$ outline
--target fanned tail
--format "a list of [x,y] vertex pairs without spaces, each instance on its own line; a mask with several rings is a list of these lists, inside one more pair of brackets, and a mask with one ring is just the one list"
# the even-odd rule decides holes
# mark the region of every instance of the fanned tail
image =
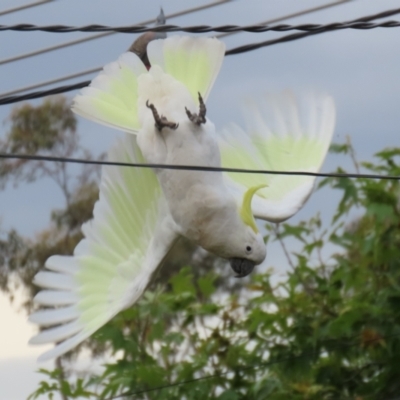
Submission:
[[200,92],[205,102],[209,94],[221,67],[225,53],[225,44],[214,38],[200,38],[175,36],[164,40],[155,40],[148,45],[148,56],[152,66],[157,65],[166,73],[185,85],[191,94],[194,101],[198,104],[198,93]]
[[[105,66],[103,70],[91,83],[89,87],[85,88],[74,98],[73,111],[84,117],[104,125],[130,133],[136,133],[140,128],[138,105],[139,76],[147,73],[147,69],[136,54],[128,52],[121,55],[118,60]],[[196,104],[198,104],[198,92],[206,100],[220,69],[225,53],[225,45],[217,39],[185,37],[176,36],[163,40],[153,40],[147,46],[147,53],[151,66],[158,66],[167,74],[183,84],[187,88]]]

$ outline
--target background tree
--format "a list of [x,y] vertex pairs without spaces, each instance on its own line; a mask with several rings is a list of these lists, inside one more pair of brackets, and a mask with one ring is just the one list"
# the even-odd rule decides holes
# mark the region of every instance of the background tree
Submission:
[[[253,274],[249,280],[240,282],[241,290],[233,290],[229,279],[220,280],[220,272],[213,271],[214,259],[201,256],[191,260],[192,248],[188,247],[186,254],[177,249],[174,273],[161,269],[160,277],[138,304],[120,314],[93,336],[89,343],[95,355],[108,351],[112,356],[101,375],[72,376],[73,364],[65,363],[62,369],[42,372],[47,375],[31,398],[58,393],[67,398],[108,398],[125,394],[122,398],[149,399],[183,398],[188,399],[350,399],[395,399],[400,391],[397,366],[400,355],[400,237],[399,185],[398,180],[324,179],[319,186],[331,186],[343,194],[331,222],[325,226],[318,215],[297,224],[267,225],[267,241],[279,241],[287,255],[286,265],[273,265],[279,269],[291,266],[286,278],[276,284],[270,273]],[[97,195],[97,172],[83,168],[73,180],[70,172],[64,179],[66,165],[41,166],[40,162],[27,168],[27,162],[3,162],[1,166],[2,184],[31,181],[43,176],[51,176],[61,188],[68,187],[65,208],[52,213],[52,226],[33,239],[22,238],[17,232],[9,232],[0,244],[2,258],[1,289],[10,292],[10,279],[19,279],[32,295],[31,278],[51,254],[69,254],[80,238],[79,225],[89,218]],[[76,143],[72,155],[89,156],[79,144],[66,100],[58,98],[39,107],[24,106],[12,114],[10,131],[2,145],[2,150],[35,154],[48,152],[66,156],[70,143]],[[380,151],[370,163],[357,163],[350,143],[332,146],[332,151],[348,154],[358,168],[389,175],[400,175],[399,148]],[[62,111],[62,124],[44,113],[40,107]],[[40,135],[36,129],[39,120],[41,136],[31,144],[25,144],[24,135]],[[177,268],[182,263],[195,261],[206,268]],[[287,242],[299,241],[302,250],[293,253]],[[354,210],[362,217],[353,220]]]
[[[22,183],[29,183],[45,177],[50,178],[56,183],[64,196],[65,208],[60,210],[54,210],[51,215],[52,225],[32,239],[23,238],[14,230],[3,234],[1,249],[0,285],[3,291],[9,292],[11,281],[18,279],[28,291],[28,299],[38,291],[32,284],[32,278],[43,265],[44,261],[52,254],[70,254],[76,244],[81,238],[80,228],[82,223],[91,218],[93,205],[98,196],[97,186],[99,170],[92,166],[84,165],[72,173],[71,166],[65,163],[47,163],[42,161],[12,160],[3,159],[0,163],[0,186],[3,190],[10,182],[16,186]],[[81,145],[76,130],[77,120],[70,109],[71,105],[65,97],[56,97],[51,100],[45,100],[42,105],[35,107],[29,104],[14,109],[9,119],[10,128],[4,139],[0,141],[0,152],[33,155],[49,155],[61,157],[75,157],[92,158],[90,151]],[[28,301],[25,305],[29,310],[32,304]]]
[[[22,183],[29,183],[42,178],[51,178],[62,192],[65,203],[64,209],[54,210],[51,215],[51,226],[31,238],[22,237],[16,230],[2,233],[0,240],[0,289],[12,298],[15,290],[22,287],[26,293],[24,307],[28,312],[33,308],[32,299],[39,289],[32,284],[34,275],[42,268],[47,258],[54,254],[71,254],[76,245],[82,237],[80,229],[82,223],[91,218],[94,203],[98,197],[98,185],[99,169],[93,166],[85,165],[73,171],[67,163],[47,163],[42,161],[12,160],[3,159],[0,163],[0,188],[4,189],[10,182],[16,186]],[[63,157],[92,158],[90,151],[81,145],[76,131],[77,121],[71,110],[71,104],[66,98],[60,96],[45,100],[42,105],[35,107],[29,104],[14,109],[8,121],[10,128],[4,139],[0,141],[0,152],[33,155],[49,155]],[[55,362],[63,379],[64,371],[60,358]]]

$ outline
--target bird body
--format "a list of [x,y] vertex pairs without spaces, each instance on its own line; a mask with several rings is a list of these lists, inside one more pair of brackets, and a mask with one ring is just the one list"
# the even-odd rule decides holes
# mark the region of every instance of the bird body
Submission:
[[[225,258],[242,257],[244,247],[252,246],[254,262],[261,263],[265,257],[265,246],[261,235],[252,233],[250,228],[240,219],[238,206],[232,194],[227,189],[221,172],[185,171],[158,169],[155,172],[169,207],[171,215],[176,224],[177,232],[205,249]],[[191,114],[195,114],[197,106],[186,87],[164,72],[158,66],[154,66],[148,74],[144,74],[138,78],[138,88],[139,118],[142,127],[137,134],[137,142],[147,161],[151,163],[177,165],[188,165],[214,167],[222,167],[216,131],[214,125],[207,119],[201,124],[192,123],[185,110],[189,110]],[[174,130],[167,127],[160,130],[155,126],[153,115],[146,103],[154,104],[156,111],[177,126]]]
[[[56,347],[43,355],[42,360],[58,356],[73,348],[122,310],[138,300],[150,281],[152,276],[179,237],[184,236],[210,252],[229,260],[238,277],[245,276],[266,258],[266,248],[253,216],[277,222],[286,219],[299,210],[310,195],[315,179],[311,177],[277,177],[229,175],[220,172],[137,168],[105,166],[102,171],[99,200],[94,207],[94,219],[82,227],[84,238],[71,256],[52,256],[45,264],[47,271],[38,272],[35,283],[44,288],[35,298],[38,305],[59,307],[37,311],[31,315],[30,320],[46,328],[30,341],[35,344],[57,342]],[[277,112],[280,134],[271,131],[259,111],[253,110],[251,120],[255,127],[248,133],[234,126],[220,135],[206,116],[206,100],[221,66],[225,51],[223,43],[215,39],[183,37],[174,37],[164,40],[156,40],[149,43],[147,53],[151,68],[147,69],[135,54],[125,53],[115,62],[108,65],[74,100],[73,110],[83,116],[127,133],[109,152],[109,160],[124,162],[204,166],[209,167],[231,166],[318,171],[325,156],[333,132],[334,106],[329,96],[323,96],[310,106],[308,132],[302,128],[295,103],[290,98],[288,119],[280,107]]]

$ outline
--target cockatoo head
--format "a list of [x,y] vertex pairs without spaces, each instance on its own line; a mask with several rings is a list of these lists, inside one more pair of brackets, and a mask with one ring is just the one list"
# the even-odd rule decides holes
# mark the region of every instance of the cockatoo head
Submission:
[[261,263],[266,258],[266,247],[262,236],[257,227],[251,208],[251,201],[256,191],[266,186],[264,185],[252,187],[245,192],[242,205],[239,211],[240,218],[243,225],[242,233],[238,241],[235,246],[235,256],[230,258],[230,264],[233,270],[237,273],[236,277],[244,277],[251,273],[255,266]]
[[266,256],[266,247],[262,236],[259,232],[255,233],[250,228],[246,230],[246,239],[241,246],[236,248],[237,255],[234,257],[229,259],[231,267],[237,274],[236,277],[244,277],[251,273],[256,265],[260,264],[264,260]]

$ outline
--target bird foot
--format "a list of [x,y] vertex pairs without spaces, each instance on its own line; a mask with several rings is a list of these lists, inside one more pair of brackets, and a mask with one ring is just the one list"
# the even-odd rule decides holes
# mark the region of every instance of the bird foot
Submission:
[[186,113],[190,121],[199,126],[206,123],[206,117],[205,119],[206,113],[206,107],[200,93],[198,93],[199,97],[199,102],[200,106],[199,109],[199,114],[192,114],[185,106]]
[[175,130],[178,128],[179,124],[177,123],[171,122],[167,120],[167,118],[162,115],[160,116],[156,108],[152,103],[151,105],[147,99],[146,104],[146,106],[151,109],[155,121],[155,125],[159,132],[165,127]]

